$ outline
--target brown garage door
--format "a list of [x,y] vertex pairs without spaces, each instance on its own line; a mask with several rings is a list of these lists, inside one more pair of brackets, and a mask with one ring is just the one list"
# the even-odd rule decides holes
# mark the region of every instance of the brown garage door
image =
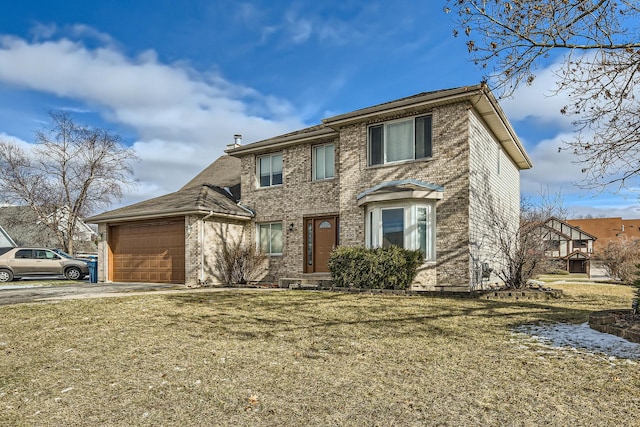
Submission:
[[112,226],[110,227],[109,240],[111,253],[110,262],[110,279],[115,282],[185,283],[185,233],[184,218],[179,219],[149,222],[135,222]]

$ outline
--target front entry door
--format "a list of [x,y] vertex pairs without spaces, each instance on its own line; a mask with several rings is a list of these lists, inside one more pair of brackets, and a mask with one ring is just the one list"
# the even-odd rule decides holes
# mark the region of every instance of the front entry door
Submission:
[[305,269],[305,273],[313,273],[328,272],[328,262],[331,251],[336,247],[338,238],[338,219],[336,215],[331,217],[309,218],[305,220],[305,233],[306,251],[305,258],[306,262]]

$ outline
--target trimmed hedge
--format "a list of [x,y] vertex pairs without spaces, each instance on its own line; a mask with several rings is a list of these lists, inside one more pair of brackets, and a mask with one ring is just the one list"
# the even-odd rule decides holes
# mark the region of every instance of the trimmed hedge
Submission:
[[353,287],[367,289],[395,289],[400,290],[409,288],[416,276],[418,267],[423,263],[422,251],[405,249],[395,246],[387,248],[368,249],[360,247],[338,247],[331,253],[328,264],[334,284],[340,287]]

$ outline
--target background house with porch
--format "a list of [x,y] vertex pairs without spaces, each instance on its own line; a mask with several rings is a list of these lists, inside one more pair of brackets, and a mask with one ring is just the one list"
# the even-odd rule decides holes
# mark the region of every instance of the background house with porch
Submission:
[[581,273],[590,274],[591,268],[591,260],[594,250],[594,245],[597,239],[596,237],[565,221],[560,220],[556,218],[551,218],[540,225],[541,233],[541,237],[544,241],[545,249],[545,256],[551,259],[558,261],[558,267],[563,269],[570,273]]

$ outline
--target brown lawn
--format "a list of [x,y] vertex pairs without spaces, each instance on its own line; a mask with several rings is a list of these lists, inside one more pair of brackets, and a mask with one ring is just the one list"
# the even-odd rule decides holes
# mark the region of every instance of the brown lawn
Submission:
[[137,296],[0,307],[0,425],[155,425],[277,426],[566,425],[635,425],[640,415],[640,363],[561,349],[545,349],[510,330],[519,324],[537,322],[585,323],[591,310],[628,307],[633,292],[619,285],[556,285],[565,291],[564,299],[529,303],[463,299],[384,296],[307,292],[235,292]]

